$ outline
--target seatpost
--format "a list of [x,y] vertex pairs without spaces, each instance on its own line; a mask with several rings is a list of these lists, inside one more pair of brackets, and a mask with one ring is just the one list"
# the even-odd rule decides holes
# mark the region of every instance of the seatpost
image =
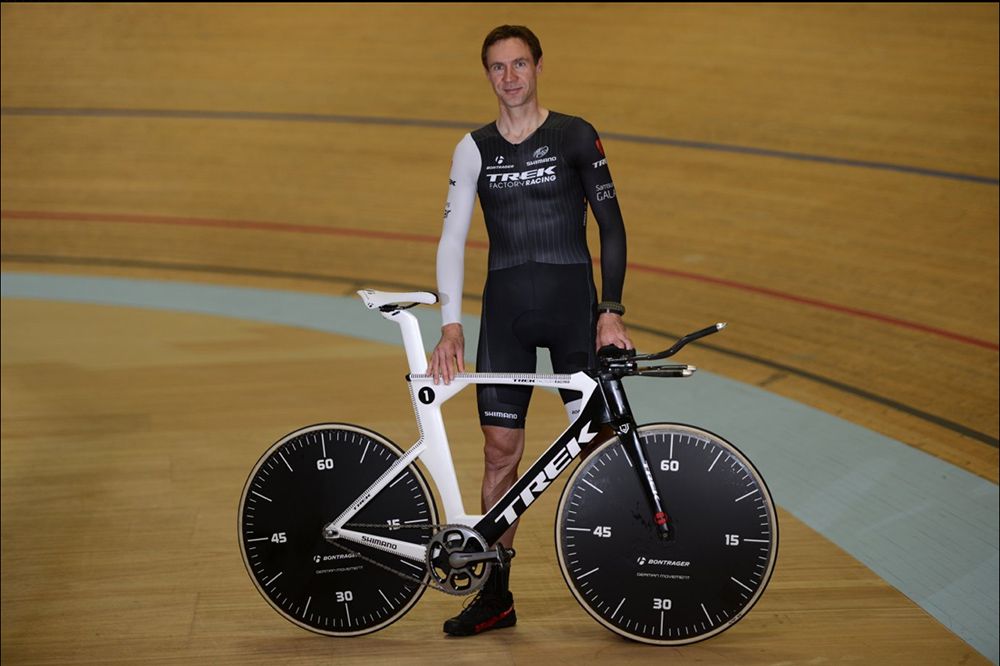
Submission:
[[398,309],[381,309],[382,316],[391,321],[395,321],[400,326],[409,367],[411,374],[425,374],[428,368],[427,357],[424,348],[418,320],[412,313]]
[[625,450],[635,469],[641,471],[640,478],[653,512],[653,518],[660,536],[664,539],[672,538],[669,518],[663,507],[649,466],[647,453],[638,434],[634,418],[621,382],[621,377],[612,369],[600,372],[600,383],[610,417],[611,424],[624,446]]

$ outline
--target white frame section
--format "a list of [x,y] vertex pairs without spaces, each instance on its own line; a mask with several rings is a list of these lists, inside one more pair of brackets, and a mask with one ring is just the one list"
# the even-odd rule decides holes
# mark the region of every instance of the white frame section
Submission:
[[[371,309],[380,308],[382,316],[400,326],[410,371],[408,382],[420,437],[406,452],[347,509],[324,529],[327,534],[396,554],[410,559],[424,561],[426,550],[424,546],[381,536],[377,537],[342,527],[409,465],[419,459],[424,463],[442,500],[447,523],[475,526],[485,515],[467,514],[462,499],[441,409],[444,403],[466,387],[477,384],[531,385],[575,390],[582,393],[581,404],[588,404],[598,384],[585,373],[557,374],[458,373],[450,384],[435,384],[432,376],[427,374],[428,365],[418,320],[413,314],[401,309],[381,310],[401,302],[429,302],[427,293],[395,294],[366,290],[359,293]],[[550,457],[569,430],[580,431],[587,426],[580,423],[588,413],[583,409],[580,414],[540,457],[536,463]],[[493,508],[508,500],[509,491]]]

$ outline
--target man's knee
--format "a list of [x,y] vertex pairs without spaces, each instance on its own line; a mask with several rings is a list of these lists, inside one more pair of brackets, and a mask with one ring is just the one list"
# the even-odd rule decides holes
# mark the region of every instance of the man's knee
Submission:
[[485,441],[484,450],[486,465],[493,469],[500,469],[515,466],[519,463],[524,450],[524,430],[498,427],[494,426],[483,426],[483,430]]

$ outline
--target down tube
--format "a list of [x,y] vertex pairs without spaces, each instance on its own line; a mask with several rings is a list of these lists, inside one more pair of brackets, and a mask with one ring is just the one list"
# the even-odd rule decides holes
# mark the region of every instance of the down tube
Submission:
[[580,454],[582,449],[596,437],[601,427],[604,404],[602,391],[599,386],[591,395],[580,415],[558,439],[542,454],[474,527],[482,535],[488,544],[493,545],[527,509],[534,501]]

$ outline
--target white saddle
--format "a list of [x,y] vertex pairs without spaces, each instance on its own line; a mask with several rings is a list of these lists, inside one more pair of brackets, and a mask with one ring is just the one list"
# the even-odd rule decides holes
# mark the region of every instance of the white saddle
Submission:
[[357,292],[369,309],[379,309],[388,306],[405,307],[416,303],[425,304],[436,304],[438,299],[436,294],[429,292],[384,292],[368,289],[364,289]]

